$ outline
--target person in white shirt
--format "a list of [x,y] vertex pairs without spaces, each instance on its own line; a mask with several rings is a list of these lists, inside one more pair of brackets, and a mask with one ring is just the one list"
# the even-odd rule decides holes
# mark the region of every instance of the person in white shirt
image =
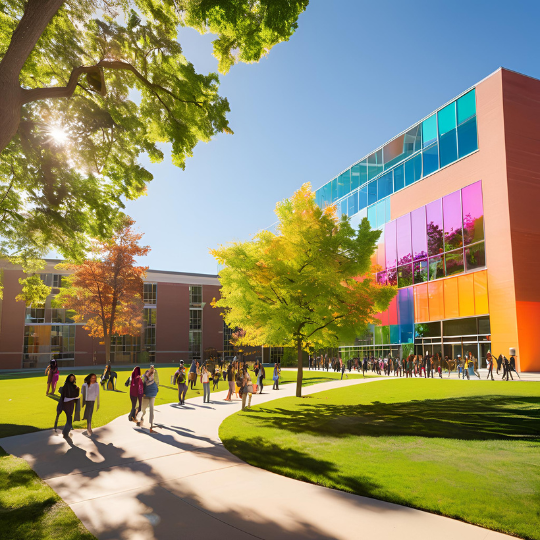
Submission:
[[[82,387],[83,406],[85,406],[85,409],[83,417],[87,422],[87,434],[92,436],[92,418],[94,410],[98,411],[100,403],[99,401],[100,395],[100,386],[97,382],[97,378],[96,374],[92,373],[85,378],[85,382]],[[97,407],[94,406],[97,402]]]

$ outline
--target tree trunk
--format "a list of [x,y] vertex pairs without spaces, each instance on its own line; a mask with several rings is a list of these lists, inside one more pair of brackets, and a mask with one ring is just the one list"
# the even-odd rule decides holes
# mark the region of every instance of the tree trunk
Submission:
[[20,102],[21,94],[21,90],[19,86],[18,77],[14,79],[7,77],[3,77],[0,71],[0,95],[2,98],[0,101],[0,152],[5,148],[16,134],[19,126],[21,114],[21,107]]
[[296,393],[296,397],[302,397],[302,392],[303,370],[303,357],[302,342],[300,339],[297,343],[298,360],[297,383]]
[[110,353],[111,339],[110,334],[107,333],[105,336],[105,349],[106,361],[106,365],[110,363]]

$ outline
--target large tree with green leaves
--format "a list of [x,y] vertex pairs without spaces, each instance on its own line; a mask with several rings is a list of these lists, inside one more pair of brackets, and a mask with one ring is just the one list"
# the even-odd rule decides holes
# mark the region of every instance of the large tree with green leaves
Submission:
[[90,237],[109,239],[124,217],[121,211],[124,200],[141,196],[153,175],[139,163],[141,154],[147,154],[154,163],[164,159],[160,143],[170,143],[173,164],[183,168],[198,141],[207,141],[220,132],[231,132],[226,116],[230,105],[218,92],[218,74],[199,74],[183,55],[178,39],[178,28],[184,26],[215,34],[214,51],[223,74],[236,62],[256,62],[279,42],[288,40],[297,27],[297,20],[308,4],[308,0],[0,0],[0,256],[21,255],[37,258],[52,246],[67,258],[82,258]]
[[296,395],[301,398],[302,378],[302,351],[312,348],[335,347],[341,344],[353,343],[356,337],[364,334],[367,324],[374,321],[375,313],[386,310],[397,290],[393,287],[380,285],[375,282],[371,261],[380,231],[371,229],[368,220],[364,219],[356,230],[351,227],[348,217],[344,215],[338,220],[335,205],[322,210],[316,204],[310,184],[305,184],[292,197],[278,204],[276,208],[278,219],[277,232],[263,231],[257,234],[252,241],[233,243],[211,251],[223,268],[219,274],[221,285],[221,298],[213,304],[223,310],[226,323],[230,326],[243,328],[243,335],[237,339],[245,345],[266,346],[294,346],[298,355],[298,371]]

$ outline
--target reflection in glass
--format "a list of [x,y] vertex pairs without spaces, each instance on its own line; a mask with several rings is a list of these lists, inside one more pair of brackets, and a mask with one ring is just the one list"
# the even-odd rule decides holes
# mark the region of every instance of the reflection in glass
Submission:
[[384,240],[386,253],[386,264],[387,268],[391,268],[396,266],[397,262],[397,230],[396,221],[392,221],[386,224],[385,231],[385,236]]
[[483,214],[482,191],[481,181],[479,181],[462,189],[463,220],[464,224],[463,236],[465,245],[479,241],[484,240]]
[[444,235],[445,252],[457,248],[463,246],[462,231],[462,216],[461,195],[459,190],[449,195],[443,197]]
[[465,249],[466,265],[466,270],[469,271],[479,268],[485,267],[485,242],[479,242],[481,243],[470,245]]
[[468,119],[476,114],[475,95],[475,88],[457,100],[457,110],[458,124],[461,124]]
[[378,201],[392,194],[393,192],[393,174],[394,173],[390,172],[380,177],[377,181],[378,185],[377,191],[377,195]]
[[422,122],[422,129],[423,147],[425,148],[437,140],[437,122],[436,115],[434,114]]
[[332,180],[330,184],[331,186],[331,201],[332,203],[336,201],[338,197],[337,182],[337,178],[336,178]]
[[360,183],[360,166],[361,165],[357,164],[352,166],[350,170],[351,172],[351,188],[350,186],[351,191],[353,191],[358,188],[361,184]]
[[411,155],[416,151],[420,150],[421,146],[421,125],[417,125],[409,130],[409,131],[397,137],[384,146],[383,150],[384,166],[385,171]]
[[422,155],[419,153],[405,163],[405,185],[408,186],[419,180],[422,176]]
[[457,160],[457,133],[455,129],[441,136],[439,141],[440,155],[440,166],[443,167]]
[[426,216],[426,210],[423,206],[411,212],[412,245],[412,251],[413,259],[415,260],[427,258],[428,255],[427,250],[427,239]]
[[436,255],[443,252],[443,231],[442,210],[441,199],[431,202],[425,207],[426,209],[428,253],[431,256]]
[[387,278],[386,271],[381,272],[377,273],[377,277],[376,280],[378,284],[382,285],[386,285],[387,281]]
[[446,253],[445,258],[446,272],[446,276],[449,276],[461,273],[464,271],[463,251],[464,250],[460,249],[458,250]]
[[429,281],[431,281],[445,277],[444,265],[444,261],[442,256],[438,256],[436,257],[431,257],[429,260]]
[[362,185],[368,181],[368,168],[367,159],[365,159],[359,163],[360,181],[360,185]]
[[399,266],[397,269],[398,284],[398,288],[408,287],[413,284],[412,264],[405,264],[407,265]]
[[423,175],[426,176],[438,170],[439,166],[438,155],[438,144],[436,143],[431,146],[424,149],[423,154]]
[[391,269],[387,269],[387,284],[391,286],[396,286],[397,284],[397,271],[396,267]]
[[373,181],[368,184],[368,205],[374,204],[377,200],[377,181]]
[[442,109],[438,113],[438,125],[439,135],[441,136],[451,131],[456,128],[456,116],[455,101]]
[[340,202],[340,214],[343,214],[348,215],[348,198],[344,199]]
[[349,193],[351,189],[350,184],[351,184],[350,179],[350,170],[347,170],[339,176],[338,181],[338,198],[343,197]]
[[358,192],[354,192],[353,194],[348,197],[348,215],[351,216],[357,213],[358,211]]
[[377,228],[377,212],[376,205],[371,205],[373,206],[368,207],[368,211],[367,216],[371,228],[373,229]]
[[466,122],[458,126],[458,142],[459,158],[463,157],[478,149],[477,135],[476,116]]
[[414,261],[413,272],[413,276],[415,284],[429,281],[428,280],[428,263],[427,259],[425,260]]
[[400,265],[408,263],[412,261],[411,250],[411,229],[410,214],[406,214],[396,220],[397,224],[397,255],[398,259],[397,264]]
[[397,191],[405,187],[405,182],[404,167],[405,166],[401,165],[397,167],[393,170],[394,176],[394,191]]
[[368,168],[368,180],[372,179],[379,174],[383,170],[382,155],[382,148],[372,154],[367,158]]
[[368,203],[368,185],[363,185],[365,186],[361,187],[358,193],[359,198],[358,205],[359,210],[360,210],[367,207]]

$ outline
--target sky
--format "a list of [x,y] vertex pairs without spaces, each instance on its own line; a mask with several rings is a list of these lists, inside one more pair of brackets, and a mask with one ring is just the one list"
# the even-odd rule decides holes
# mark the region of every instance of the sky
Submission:
[[[151,245],[151,253],[140,262],[153,269],[215,274],[218,266],[208,250],[229,242],[246,240],[275,222],[275,203],[290,196],[306,181],[315,189],[382,144],[502,66],[540,79],[540,34],[538,30],[540,4],[537,0],[504,2],[497,0],[455,0],[451,2],[384,0],[312,0],[305,13],[300,16],[298,29],[289,41],[276,46],[257,64],[236,64],[226,76],[220,75],[220,94],[228,98],[231,110],[228,116],[234,135],[221,134],[208,143],[199,143],[184,171],[172,165],[168,156],[160,165],[142,161],[154,175],[146,196],[127,204],[126,212],[134,218],[146,244]],[[181,28],[178,36],[186,57],[200,73],[217,72],[217,63],[212,54],[212,36]]]

